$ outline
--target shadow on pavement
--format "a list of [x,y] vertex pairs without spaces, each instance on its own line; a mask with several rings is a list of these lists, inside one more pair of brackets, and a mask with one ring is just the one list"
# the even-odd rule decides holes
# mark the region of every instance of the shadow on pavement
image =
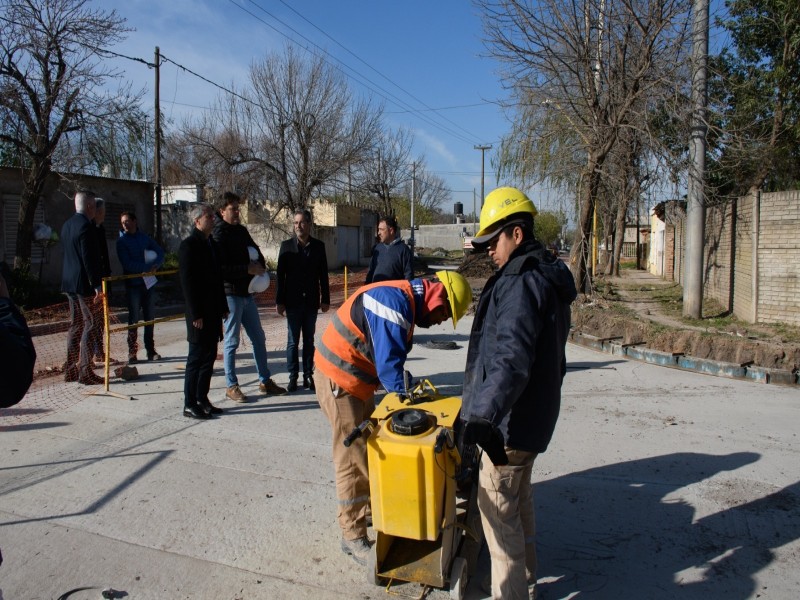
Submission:
[[685,490],[678,499],[676,491],[725,471],[732,471],[759,460],[759,453],[743,452],[719,456],[695,453],[676,453],[595,468],[534,484],[538,530],[540,600],[581,597],[602,598],[709,598],[742,599],[756,596],[756,574],[775,559],[774,549],[800,538],[800,482],[746,503],[734,505],[739,498],[757,495],[762,489],[747,490],[747,480],[721,479],[718,486],[711,486],[703,506],[724,505],[719,511],[698,518]]

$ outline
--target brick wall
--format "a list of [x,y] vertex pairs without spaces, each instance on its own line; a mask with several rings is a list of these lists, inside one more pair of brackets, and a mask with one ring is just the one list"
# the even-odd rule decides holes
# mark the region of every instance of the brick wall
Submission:
[[754,245],[757,237],[755,228],[757,223],[754,219],[755,214],[754,209],[758,199],[755,195],[738,198],[736,212],[735,256],[734,265],[734,288],[733,292],[734,300],[733,312],[737,317],[750,322],[754,322],[756,317],[754,313],[755,307],[754,300],[753,275]]
[[800,191],[763,194],[760,195],[757,268],[758,287],[757,294],[757,321],[762,322],[782,322],[800,326]]
[[715,299],[726,310],[733,310],[732,284],[733,276],[733,249],[732,244],[735,219],[735,201],[725,203],[706,208],[706,220],[704,236],[705,247],[704,258],[704,296]]

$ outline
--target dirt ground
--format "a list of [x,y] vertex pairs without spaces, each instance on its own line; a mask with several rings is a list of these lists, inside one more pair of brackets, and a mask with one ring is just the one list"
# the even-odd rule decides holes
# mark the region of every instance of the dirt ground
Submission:
[[[656,350],[742,365],[749,365],[793,371],[800,369],[800,344],[792,340],[800,336],[795,328],[741,323],[730,319],[720,326],[712,319],[698,325],[689,324],[665,309],[665,302],[657,298],[669,287],[674,294],[677,285],[642,271],[623,269],[621,278],[607,278],[598,282],[596,294],[589,296],[580,296],[573,306],[573,324],[576,330],[601,338],[619,338],[623,344],[642,344]],[[457,270],[470,281],[475,291],[480,290],[484,282],[494,271],[493,265],[486,255],[471,255],[464,258]]]

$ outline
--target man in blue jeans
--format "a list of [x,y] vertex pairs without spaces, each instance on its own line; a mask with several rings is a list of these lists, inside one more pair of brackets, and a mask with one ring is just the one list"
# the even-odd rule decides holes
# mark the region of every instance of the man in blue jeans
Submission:
[[220,211],[215,217],[213,236],[221,251],[221,266],[229,312],[224,322],[223,356],[226,381],[226,397],[235,402],[242,403],[247,402],[247,397],[240,388],[235,369],[236,352],[240,342],[240,332],[243,327],[251,342],[259,380],[259,392],[266,394],[283,394],[287,391],[272,380],[268,364],[264,332],[254,298],[248,289],[251,279],[266,272],[264,257],[244,225],[240,223],[239,205],[240,197],[233,192],[224,192]]
[[296,391],[299,372],[299,346],[302,331],[303,355],[303,387],[314,390],[313,376],[314,338],[318,310],[328,311],[330,304],[329,283],[326,250],[323,242],[311,236],[311,212],[305,209],[296,209],[293,219],[295,237],[282,241],[277,266],[276,304],[277,311],[281,316],[286,315],[288,327],[287,356],[287,367],[289,371],[288,392]]
[[[150,236],[139,230],[136,215],[130,211],[126,211],[121,214],[121,232],[116,244],[117,254],[125,274],[155,273],[164,262],[164,251]],[[155,295],[153,287],[149,287],[141,276],[125,280],[128,309],[128,324],[133,325],[139,322],[141,315],[147,323],[155,318]],[[154,344],[154,324],[144,326],[144,343],[148,361],[160,360],[161,356],[156,351]],[[129,364],[138,363],[138,328],[128,329]]]

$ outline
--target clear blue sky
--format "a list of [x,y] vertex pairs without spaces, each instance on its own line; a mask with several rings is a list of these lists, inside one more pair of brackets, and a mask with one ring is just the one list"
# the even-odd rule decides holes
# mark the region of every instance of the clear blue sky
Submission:
[[[314,43],[344,63],[349,83],[356,93],[370,94],[384,103],[387,121],[393,128],[404,124],[415,132],[417,154],[424,154],[430,170],[445,179],[454,200],[463,202],[467,211],[472,209],[472,189],[480,190],[481,153],[472,147],[477,144],[495,144],[509,127],[496,100],[504,95],[493,61],[484,57],[479,17],[469,0],[377,0],[370,2],[351,0],[208,0],[106,0],[97,3],[124,16],[134,30],[124,43],[114,48],[115,52],[152,61],[155,45],[166,57],[222,85],[245,86],[249,64],[275,50],[282,50],[290,37],[297,45],[319,52]],[[163,113],[179,121],[188,114],[202,112],[221,91],[168,63],[162,66],[160,91]],[[140,63],[122,60],[115,62],[137,87],[147,86],[147,102],[152,103],[154,72]],[[486,153],[487,192],[495,185]],[[343,65],[328,57],[338,68]]]
[[[348,81],[355,93],[372,94],[376,101],[384,101],[388,125],[410,127],[416,135],[416,153],[425,155],[429,169],[446,180],[453,202],[463,202],[466,212],[472,211],[473,189],[480,193],[481,154],[473,145],[496,144],[510,126],[496,101],[506,96],[497,73],[497,64],[485,56],[480,18],[470,0],[213,0],[97,0],[97,4],[117,11],[135,31],[115,51],[152,62],[156,45],[164,56],[221,85],[245,86],[250,64],[272,51],[281,51],[288,40],[319,53],[314,43],[335,57],[327,60],[348,73]],[[164,113],[179,122],[189,114],[204,112],[221,90],[167,63],[161,68],[161,100]],[[152,111],[153,71],[140,63],[117,59],[115,63],[137,87],[147,87],[146,106]],[[571,203],[553,190],[537,189],[530,195],[540,209],[568,209]],[[711,0],[712,53],[728,38],[714,29],[714,19],[724,8],[724,0]],[[486,192],[495,187],[490,151],[486,153]]]

